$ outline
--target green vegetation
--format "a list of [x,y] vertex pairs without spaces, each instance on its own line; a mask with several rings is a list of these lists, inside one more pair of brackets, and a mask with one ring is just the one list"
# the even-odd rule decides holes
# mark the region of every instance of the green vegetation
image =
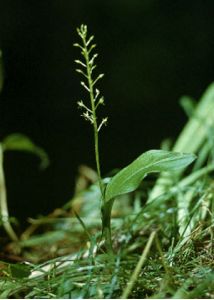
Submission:
[[4,159],[4,151],[23,151],[32,153],[38,156],[41,160],[40,166],[42,169],[47,167],[49,163],[48,157],[44,150],[36,145],[26,136],[22,134],[16,133],[17,134],[12,134],[6,137],[0,144],[0,187],[1,185],[0,194],[0,211],[1,221],[4,228],[11,240],[15,242],[19,240],[11,225],[9,219],[9,214],[7,202],[7,196],[4,171],[3,165]]
[[[74,44],[80,49],[83,60],[75,60],[80,67],[77,71],[86,79],[81,84],[89,94],[89,105],[84,101],[79,101],[78,106],[84,110],[83,117],[92,124],[94,133],[96,172],[86,167],[82,169],[76,183],[76,191],[73,198],[61,208],[55,210],[47,216],[29,220],[30,226],[18,237],[10,225],[8,212],[5,220],[1,203],[2,224],[13,242],[5,246],[9,257],[17,257],[16,262],[0,261],[0,298],[181,298],[214,298],[213,236],[214,190],[213,180],[214,162],[213,141],[214,125],[214,84],[209,86],[197,105],[188,97],[182,97],[181,103],[187,113],[189,120],[171,149],[167,148],[167,143],[163,143],[163,149],[146,151],[130,164],[116,173],[112,171],[111,177],[101,176],[99,144],[99,131],[106,122],[106,117],[98,123],[97,108],[105,102],[95,85],[104,75],[94,76],[96,54],[92,54],[96,44],[92,44],[93,37],[88,37],[87,28],[84,24],[77,30],[83,44]],[[46,153],[22,135],[12,135],[1,143],[3,150],[25,150],[38,154],[45,166],[48,161]],[[93,183],[88,186],[84,183],[83,188],[78,188],[84,177],[90,178]],[[156,173],[161,173],[158,179]]]
[[78,60],[74,61],[83,68],[76,71],[80,73],[86,78],[87,83],[81,81],[81,85],[89,92],[91,107],[89,108],[81,101],[78,102],[79,107],[86,109],[82,116],[93,125],[94,132],[95,154],[96,164],[101,195],[102,215],[102,230],[105,238],[106,248],[112,253],[111,235],[110,222],[113,203],[116,197],[129,192],[136,190],[145,176],[152,172],[173,171],[184,168],[195,159],[195,155],[169,152],[161,150],[154,150],[146,152],[136,159],[135,161],[115,175],[105,187],[102,182],[100,167],[98,133],[104,123],[105,125],[107,118],[103,119],[99,126],[97,124],[97,118],[96,111],[99,105],[104,103],[104,97],[99,98],[100,90],[95,89],[95,85],[99,79],[100,79],[105,75],[99,74],[94,80],[92,77],[93,71],[96,67],[95,62],[96,57],[98,56],[97,53],[91,54],[96,45],[91,43],[95,36],[87,37],[87,25],[81,25],[81,27],[77,29],[77,31],[82,41],[82,45],[76,43],[75,46],[81,49],[81,53],[85,61]]
[[[7,200],[7,195],[4,170],[3,164],[4,162],[4,155],[5,151],[22,151],[31,153],[37,155],[41,160],[40,167],[43,169],[47,167],[49,163],[48,155],[46,153],[43,149],[37,146],[26,136],[22,134],[18,133],[14,133],[4,138],[2,142],[0,142],[0,223],[4,228],[11,240],[18,243],[18,237],[11,225],[9,218],[9,214]],[[3,63],[2,52],[0,48],[0,93],[3,88],[4,78]]]

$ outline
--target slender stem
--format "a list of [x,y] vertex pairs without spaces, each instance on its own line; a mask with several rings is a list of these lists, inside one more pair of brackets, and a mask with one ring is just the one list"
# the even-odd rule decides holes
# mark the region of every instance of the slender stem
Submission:
[[113,254],[113,250],[111,236],[111,213],[112,209],[113,201],[108,201],[106,204],[105,202],[101,210],[102,214],[102,236],[104,237],[105,241],[105,247],[107,251],[109,254]]
[[8,235],[11,239],[11,240],[15,242],[18,241],[18,238],[13,229],[9,221],[9,215],[7,203],[7,196],[6,189],[4,172],[3,165],[3,151],[1,143],[0,146],[0,212],[3,226]]
[[155,236],[156,235],[156,231],[153,231],[150,236],[142,254],[130,279],[128,282],[126,287],[121,297],[121,299],[127,299],[134,286],[144,263],[145,263],[146,259],[152,244]]
[[[89,54],[87,49],[86,40],[84,36],[83,37],[83,43],[85,51],[84,50],[85,61],[86,59],[87,74],[90,94],[91,108],[93,119],[94,137],[95,153],[96,165],[98,176],[99,185],[102,197],[102,205],[104,208],[105,204],[105,200],[104,187],[102,181],[101,173],[100,168],[99,147],[99,137],[97,121],[95,102],[94,94],[93,81],[91,75],[91,70],[89,62]],[[104,225],[103,228],[103,235],[105,239],[106,250],[110,253],[112,254],[113,252],[111,238],[111,233],[110,216],[108,216],[108,220],[109,220],[108,224]],[[105,218],[103,215],[103,219]]]
[[[78,72],[83,74],[87,79],[87,85],[83,81],[82,84],[89,93],[90,97],[90,102],[91,106],[90,109],[86,107],[86,118],[93,124],[94,138],[94,150],[95,154],[96,166],[98,177],[98,181],[101,194],[101,198],[102,228],[102,237],[104,237],[105,246],[108,253],[113,253],[112,247],[111,234],[111,209],[109,210],[110,205],[105,201],[105,197],[104,186],[102,180],[100,167],[99,146],[99,131],[102,126],[106,121],[106,119],[103,119],[99,126],[97,121],[96,110],[99,104],[103,103],[103,99],[101,98],[98,100],[99,91],[95,93],[94,87],[95,83],[101,78],[102,78],[103,74],[101,74],[94,80],[92,77],[92,71],[96,66],[92,64],[97,55],[98,54],[94,54],[91,59],[90,56],[91,49],[95,48],[95,44],[90,46],[90,41],[94,38],[92,37],[87,40],[87,26],[81,25],[80,29],[78,29],[78,33],[82,40],[83,45],[75,44],[81,49],[81,53],[84,57],[85,61],[84,63],[79,63],[87,70],[83,72],[78,69]],[[83,108],[84,104],[80,103]]]
[[89,55],[87,47],[86,37],[83,35],[84,55],[86,62],[87,73],[89,88],[90,97],[91,107],[93,118],[94,137],[95,153],[96,166],[97,170],[98,176],[99,185],[103,200],[104,202],[104,188],[102,183],[100,167],[99,148],[99,140],[98,129],[96,113],[96,107],[95,107],[93,82],[91,74],[91,70],[89,62]]
[[170,274],[170,270],[164,258],[164,256],[159,240],[157,236],[157,234],[155,240],[157,249],[160,255],[160,258],[164,269],[166,273],[169,277],[170,279],[171,272]]

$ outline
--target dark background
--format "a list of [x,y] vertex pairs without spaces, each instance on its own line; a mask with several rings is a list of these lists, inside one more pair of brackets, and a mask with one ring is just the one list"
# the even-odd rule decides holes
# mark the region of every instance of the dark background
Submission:
[[78,165],[84,163],[94,168],[92,129],[80,116],[76,103],[85,94],[79,84],[80,77],[75,72],[74,59],[79,57],[79,51],[72,46],[77,40],[76,27],[83,23],[87,24],[91,33],[95,35],[99,56],[98,62],[99,66],[98,70],[106,74],[99,86],[105,96],[106,106],[100,113],[109,117],[108,125],[101,133],[101,154],[103,175],[114,168],[126,165],[144,151],[153,148],[159,148],[161,141],[168,136],[175,139],[187,119],[177,101],[182,95],[187,94],[197,99],[214,78],[214,1],[138,0],[110,0],[106,1],[70,0],[47,0],[43,1],[17,0],[0,1],[0,47],[3,51],[5,78],[4,88],[0,97],[0,139],[13,132],[21,132],[28,135],[36,143],[45,148],[50,157],[51,166],[43,172],[38,171],[38,160],[30,155],[10,152],[6,154],[5,163],[9,203],[11,214],[19,218],[46,213],[55,207],[63,205],[72,195]]

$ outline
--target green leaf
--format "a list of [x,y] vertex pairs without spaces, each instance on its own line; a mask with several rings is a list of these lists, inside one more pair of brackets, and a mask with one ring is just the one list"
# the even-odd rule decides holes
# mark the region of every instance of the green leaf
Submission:
[[190,118],[192,117],[194,113],[196,108],[196,104],[195,100],[188,96],[182,96],[179,101],[181,106],[184,110],[187,116]]
[[40,166],[42,169],[46,168],[49,164],[49,159],[47,153],[41,148],[37,146],[26,136],[22,134],[18,133],[14,133],[6,137],[2,142],[3,150],[6,151],[12,150],[19,151],[24,151],[29,152],[36,155],[40,158],[41,161]]
[[185,167],[195,160],[196,156],[192,154],[179,153],[161,150],[151,150],[144,153],[135,160],[129,165],[116,174],[107,185],[105,195],[105,200],[108,201],[122,194],[134,191],[139,185],[142,179],[149,173],[153,172],[174,171]]

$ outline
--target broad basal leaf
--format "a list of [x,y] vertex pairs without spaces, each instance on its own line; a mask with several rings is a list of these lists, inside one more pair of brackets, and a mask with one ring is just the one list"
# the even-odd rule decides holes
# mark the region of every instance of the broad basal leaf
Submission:
[[122,194],[133,191],[138,187],[142,179],[149,173],[153,172],[174,171],[179,169],[184,168],[192,162],[196,158],[195,155],[189,154],[172,152],[161,150],[151,150],[144,153],[129,165],[123,169],[113,177],[106,187],[105,200],[108,201],[113,198]]
[[3,150],[6,151],[11,150],[20,151],[24,151],[29,152],[38,156],[40,159],[41,160],[40,167],[43,168],[47,167],[49,163],[49,159],[47,153],[41,148],[37,146],[26,136],[22,134],[18,133],[14,133],[6,137],[2,142]]

